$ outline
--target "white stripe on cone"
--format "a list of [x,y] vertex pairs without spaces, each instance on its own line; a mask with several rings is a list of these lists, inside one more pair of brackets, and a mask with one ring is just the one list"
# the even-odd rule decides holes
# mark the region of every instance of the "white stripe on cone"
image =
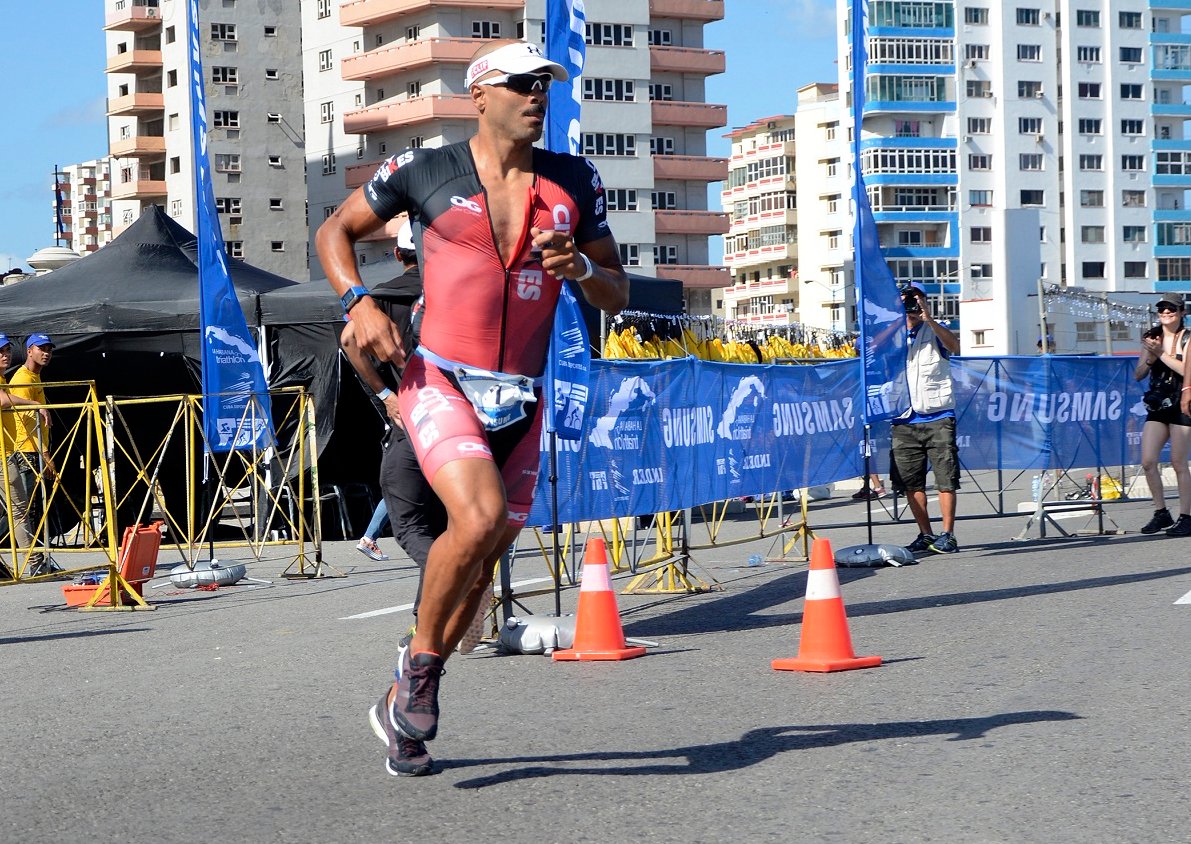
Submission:
[[805,600],[824,600],[842,598],[836,570],[832,568],[819,570],[809,570]]
[[596,592],[601,591],[611,591],[611,583],[607,564],[586,563],[583,568],[581,579],[580,591]]

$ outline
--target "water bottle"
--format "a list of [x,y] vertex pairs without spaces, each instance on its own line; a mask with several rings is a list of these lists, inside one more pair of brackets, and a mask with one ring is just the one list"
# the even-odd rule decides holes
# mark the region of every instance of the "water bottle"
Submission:
[[748,557],[747,563],[749,567],[754,567],[763,565],[763,557],[759,554],[753,554]]
[[1031,490],[1032,488],[1032,499],[1035,503],[1040,500],[1041,488],[1041,475],[1035,474],[1032,479]]

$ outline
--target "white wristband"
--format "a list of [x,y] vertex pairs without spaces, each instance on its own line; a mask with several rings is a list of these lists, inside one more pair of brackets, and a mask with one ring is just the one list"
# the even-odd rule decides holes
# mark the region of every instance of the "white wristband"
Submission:
[[379,400],[384,401],[394,393],[390,388],[386,387],[376,394]]
[[591,277],[594,271],[592,263],[588,257],[583,252],[577,252],[585,267],[585,271],[583,275],[575,278],[574,281],[579,282],[583,281]]

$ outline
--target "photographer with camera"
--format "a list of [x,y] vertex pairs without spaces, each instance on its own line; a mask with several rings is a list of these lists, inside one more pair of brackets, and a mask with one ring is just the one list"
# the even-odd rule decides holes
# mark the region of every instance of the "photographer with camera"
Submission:
[[[956,335],[932,317],[924,291],[910,285],[901,291],[908,335],[906,368],[911,407],[903,416],[893,420],[890,482],[895,491],[904,493],[919,529],[919,536],[907,547],[914,554],[930,551],[939,554],[954,553],[960,549],[953,533],[960,474],[956,436],[956,417],[951,374],[950,357],[960,351],[960,341]],[[932,534],[925,490],[928,461],[933,471],[941,513],[942,533]]]
[[[1142,463],[1155,507],[1155,514],[1140,531],[1144,534],[1153,534],[1165,529],[1168,536],[1191,536],[1191,472],[1188,467],[1188,455],[1191,444],[1191,420],[1184,401],[1181,405],[1179,392],[1184,380],[1184,354],[1191,335],[1184,327],[1184,306],[1173,298],[1163,298],[1156,305],[1159,323],[1144,333],[1134,377],[1139,381],[1149,375],[1149,386],[1143,397],[1147,415],[1142,434]],[[1171,450],[1171,462],[1176,478],[1179,497],[1179,519],[1174,521],[1165,504],[1165,493],[1158,464],[1160,452],[1169,439]]]

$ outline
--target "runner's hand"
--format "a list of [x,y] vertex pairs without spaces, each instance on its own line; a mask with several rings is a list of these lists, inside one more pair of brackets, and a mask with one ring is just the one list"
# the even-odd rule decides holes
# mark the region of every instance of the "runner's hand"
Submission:
[[579,256],[579,251],[569,233],[539,229],[535,227],[530,229],[534,248],[541,250],[543,269],[555,278],[574,278],[584,275],[587,267]]
[[393,392],[383,400],[387,415],[391,422],[398,428],[404,430],[405,428],[401,415],[396,392]]
[[403,343],[399,330],[389,317],[372,301],[371,297],[363,297],[352,309],[350,315],[356,344],[365,353],[381,361],[388,361],[399,367],[405,366],[405,357]]

